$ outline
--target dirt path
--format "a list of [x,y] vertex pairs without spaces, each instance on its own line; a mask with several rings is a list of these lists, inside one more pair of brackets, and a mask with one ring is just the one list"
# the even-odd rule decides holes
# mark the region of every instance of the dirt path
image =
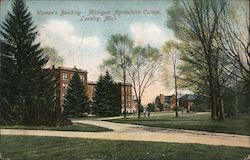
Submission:
[[66,137],[89,138],[99,139],[116,140],[144,141],[163,142],[188,143],[192,143],[212,145],[220,145],[240,147],[245,147],[250,148],[250,136],[237,135],[231,134],[215,133],[195,131],[188,130],[170,129],[165,129],[154,127],[148,127],[137,125],[123,124],[103,121],[97,120],[77,120],[73,122],[75,122],[94,125],[103,127],[108,128],[114,130],[113,132],[85,132],[63,131],[27,130],[4,129],[0,129],[1,135],[14,135],[37,136],[47,136]]

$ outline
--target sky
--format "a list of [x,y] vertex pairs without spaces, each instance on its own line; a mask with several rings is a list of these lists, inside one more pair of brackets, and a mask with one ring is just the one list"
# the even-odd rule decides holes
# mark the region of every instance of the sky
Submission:
[[[60,56],[62,56],[64,60],[63,67],[71,67],[75,66],[88,71],[88,81],[96,81],[101,73],[100,65],[104,59],[108,57],[108,53],[106,49],[107,42],[111,35],[119,33],[123,34],[127,34],[134,40],[136,45],[145,45],[149,44],[154,47],[158,48],[160,50],[165,41],[175,39],[174,34],[167,26],[167,18],[166,9],[171,5],[172,1],[168,0],[147,0],[143,1],[141,0],[129,1],[123,0],[117,1],[107,0],[83,1],[77,0],[73,1],[63,0],[52,0],[48,1],[44,0],[26,0],[26,2],[32,15],[33,20],[39,32],[37,39],[37,41],[41,42],[41,47],[49,46],[55,48]],[[146,104],[154,101],[155,97],[161,93],[168,95],[173,94],[173,89],[170,87],[165,87],[159,75],[159,80],[146,90],[142,100],[143,104]],[[0,3],[0,21],[2,22],[6,15],[8,10],[11,10],[11,0],[2,0]],[[160,73],[155,74],[160,75]]]

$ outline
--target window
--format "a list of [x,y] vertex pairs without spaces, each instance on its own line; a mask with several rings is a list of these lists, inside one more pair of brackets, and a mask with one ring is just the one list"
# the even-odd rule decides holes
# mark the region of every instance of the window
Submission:
[[63,83],[63,88],[66,89],[67,89],[68,85],[67,83]]
[[67,80],[68,78],[68,74],[67,73],[63,73],[63,80]]
[[81,75],[80,78],[83,82],[84,80],[84,76]]

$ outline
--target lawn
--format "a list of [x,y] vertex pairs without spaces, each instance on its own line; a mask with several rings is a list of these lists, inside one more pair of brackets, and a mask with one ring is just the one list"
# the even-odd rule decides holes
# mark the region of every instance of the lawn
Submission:
[[179,117],[175,119],[175,114],[173,113],[151,113],[152,116],[148,118],[144,118],[142,114],[142,118],[132,117],[126,119],[120,118],[122,119],[107,120],[110,121],[120,123],[138,124],[141,125],[159,127],[167,128],[186,129],[204,131],[217,132],[230,133],[235,134],[250,135],[250,116],[245,116],[237,117],[230,119],[225,119],[225,121],[219,121],[211,120],[210,117],[210,113],[203,113],[183,114],[179,113]]
[[9,126],[0,126],[1,129],[5,128],[6,129],[19,129],[36,130],[47,130],[64,131],[73,131],[90,132],[99,132],[108,131],[112,131],[111,129],[100,127],[92,125],[76,123],[71,124],[73,125],[59,126],[23,126],[19,125]]
[[196,160],[200,159],[205,160],[243,160],[250,152],[249,148],[230,147],[220,146],[214,146],[195,144],[161,143],[163,142],[143,142],[121,141],[86,139],[53,137],[11,136],[1,136],[1,151],[3,158],[11,158],[11,160],[70,160],[92,159],[105,160],[137,160],[141,159],[146,160],[168,159],[173,160]]

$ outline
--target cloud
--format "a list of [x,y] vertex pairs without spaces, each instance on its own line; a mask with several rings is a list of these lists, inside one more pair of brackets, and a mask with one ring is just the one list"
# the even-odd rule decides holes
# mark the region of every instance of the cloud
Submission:
[[64,58],[64,67],[72,67],[75,65],[80,68],[87,69],[89,73],[95,73],[99,72],[98,67],[101,62],[102,58],[105,55],[99,53],[103,53],[104,47],[101,42],[101,39],[96,35],[86,36],[75,29],[74,25],[69,22],[65,20],[58,20],[52,19],[42,24],[38,27],[39,33],[38,40],[41,44],[42,47],[46,46],[53,47],[58,51],[59,55]]
[[131,24],[130,29],[130,31],[134,40],[135,40],[136,45],[145,45],[149,44],[155,47],[161,47],[161,46],[167,39],[167,37],[164,31],[158,26],[157,25],[150,22],[145,22],[143,23],[135,23]]
[[51,45],[58,48],[61,48],[65,46],[80,47],[82,45],[86,47],[100,47],[101,43],[99,38],[97,36],[93,36],[81,37],[76,31],[73,25],[68,22],[69,21],[61,20],[51,20],[46,23],[41,25],[39,28],[40,37],[39,37],[42,42],[43,45]]

